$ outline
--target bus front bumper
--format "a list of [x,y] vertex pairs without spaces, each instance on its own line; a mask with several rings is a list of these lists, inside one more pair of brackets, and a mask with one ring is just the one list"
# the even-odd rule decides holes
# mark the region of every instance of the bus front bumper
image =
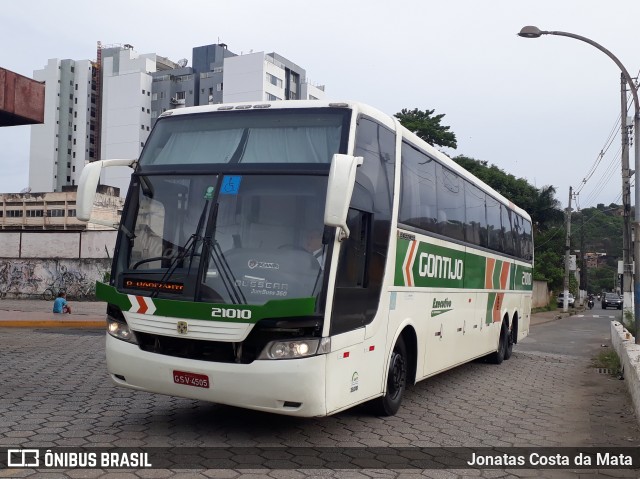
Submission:
[[[194,360],[169,356],[142,351],[138,346],[115,338],[106,334],[107,367],[112,380],[118,385],[138,390],[207,401],[234,406],[293,416],[312,417],[326,415],[325,386],[326,355],[290,360],[257,360],[249,364],[222,363]],[[207,376],[209,388],[178,384],[174,381],[174,371]]]

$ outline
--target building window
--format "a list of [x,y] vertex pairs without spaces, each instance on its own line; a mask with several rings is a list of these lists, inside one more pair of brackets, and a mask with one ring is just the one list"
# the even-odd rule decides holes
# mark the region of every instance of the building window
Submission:
[[165,97],[165,92],[163,91],[161,91],[159,97],[160,99],[164,99]]
[[141,110],[144,114],[145,108],[144,107],[141,107]]
[[153,101],[155,101],[159,98],[158,97],[157,93],[153,93],[152,98]]
[[27,210],[26,213],[26,217],[43,217],[43,210]]
[[184,100],[185,98],[185,91],[178,91],[180,92],[176,92],[176,99],[179,100]]
[[23,211],[21,210],[7,210],[7,217],[11,218],[15,218],[22,217],[23,215]]
[[216,85],[217,91],[223,91],[223,83],[219,83]]
[[282,100],[276,96],[272,94],[267,92],[266,95],[267,98],[266,99],[270,101],[275,101]]
[[144,89],[142,89],[142,94],[144,95],[146,93]]
[[64,210],[62,209],[49,209],[51,210],[47,210],[47,212],[46,216],[49,217],[64,217]]
[[266,80],[273,85],[277,86],[278,88],[282,88],[283,84],[283,80],[269,73],[266,73]]

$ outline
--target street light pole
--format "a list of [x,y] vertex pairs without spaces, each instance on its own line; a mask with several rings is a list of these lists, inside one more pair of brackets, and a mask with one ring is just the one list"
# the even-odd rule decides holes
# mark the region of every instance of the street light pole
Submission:
[[[633,97],[635,113],[634,114],[634,149],[635,171],[639,173],[640,169],[640,103],[638,97],[637,89],[629,73],[619,59],[608,50],[594,41],[582,36],[566,32],[558,31],[542,31],[538,28],[534,26],[524,26],[518,34],[518,35],[525,38],[538,38],[543,35],[550,35],[563,36],[579,40],[588,44],[596,48],[606,54],[620,69],[628,85]],[[633,250],[635,259],[633,268],[634,274],[634,309],[635,331],[635,343],[640,345],[640,240],[634,242]],[[635,198],[634,227],[636,234],[640,231],[640,182],[636,180],[635,185]]]

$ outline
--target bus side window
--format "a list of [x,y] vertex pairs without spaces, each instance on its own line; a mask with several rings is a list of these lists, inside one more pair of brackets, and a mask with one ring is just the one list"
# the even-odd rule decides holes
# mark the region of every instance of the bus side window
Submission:
[[369,322],[375,313],[379,297],[379,290],[370,278],[382,272],[368,271],[371,267],[376,268],[375,263],[372,259],[372,241],[370,236],[372,214],[354,209],[350,209],[347,223],[350,230],[350,237],[341,245],[334,297],[330,334],[334,335],[362,327]]
[[350,230],[350,236],[344,243],[341,248],[336,283],[336,287],[366,287],[366,277],[369,229],[371,214],[361,211],[353,209],[349,209],[347,220],[347,225]]

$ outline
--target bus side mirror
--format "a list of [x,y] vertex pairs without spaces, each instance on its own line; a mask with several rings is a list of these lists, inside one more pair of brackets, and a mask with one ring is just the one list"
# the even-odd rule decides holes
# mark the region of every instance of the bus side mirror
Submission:
[[349,155],[335,154],[332,159],[327,188],[324,221],[325,225],[340,228],[338,239],[341,241],[349,237],[350,232],[346,223],[348,211],[355,183],[355,179],[357,167],[363,163],[363,157],[356,157]]
[[133,167],[136,160],[112,159],[110,160],[103,160],[92,162],[85,166],[82,171],[77,189],[76,208],[76,218],[82,221],[89,221],[102,168],[117,166],[126,166]]

